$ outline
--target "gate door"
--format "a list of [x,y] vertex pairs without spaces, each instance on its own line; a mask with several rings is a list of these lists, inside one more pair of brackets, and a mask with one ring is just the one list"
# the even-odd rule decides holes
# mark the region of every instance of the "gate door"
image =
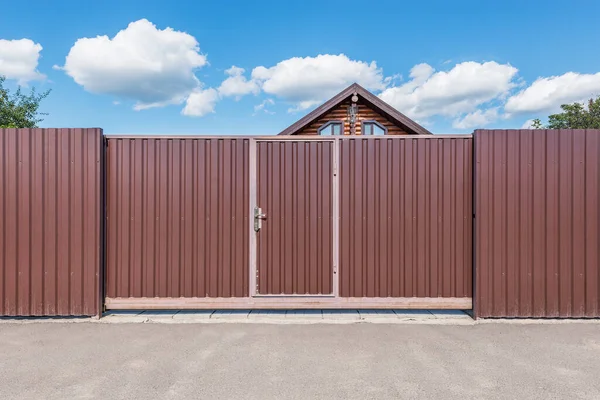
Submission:
[[256,238],[256,278],[254,295],[304,296],[334,295],[334,176],[335,162],[333,141],[319,140],[266,140],[256,142],[256,198],[253,221]]

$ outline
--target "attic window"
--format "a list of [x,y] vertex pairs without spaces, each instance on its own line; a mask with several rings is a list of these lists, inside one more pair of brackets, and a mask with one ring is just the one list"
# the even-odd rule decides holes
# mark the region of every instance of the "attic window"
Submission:
[[378,122],[376,121],[363,121],[362,126],[362,134],[365,135],[386,135],[387,133],[387,128]]
[[326,123],[319,128],[318,133],[319,135],[330,136],[334,136],[341,135],[342,133],[342,126],[343,126],[341,121],[331,121]]

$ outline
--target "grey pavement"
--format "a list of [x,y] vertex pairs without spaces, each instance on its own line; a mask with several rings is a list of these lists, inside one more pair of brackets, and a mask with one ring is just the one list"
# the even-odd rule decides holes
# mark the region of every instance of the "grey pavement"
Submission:
[[0,323],[0,399],[438,399],[600,399],[600,324],[588,323],[538,324],[512,324],[492,323],[469,325],[375,324],[366,323],[289,325],[275,324],[167,324],[135,323],[127,324],[71,323]]

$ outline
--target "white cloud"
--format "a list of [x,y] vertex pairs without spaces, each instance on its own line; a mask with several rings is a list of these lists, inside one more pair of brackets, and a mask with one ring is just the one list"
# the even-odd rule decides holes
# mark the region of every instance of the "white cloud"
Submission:
[[313,57],[296,57],[284,60],[271,67],[260,66],[253,69],[251,76],[253,80],[258,82],[264,92],[276,96],[294,104],[293,110],[302,110],[323,102],[354,82],[358,83],[370,90],[383,90],[389,81],[383,77],[382,71],[374,61],[370,63],[349,59],[345,54],[335,55],[324,54]]
[[233,66],[226,70],[225,71],[226,74],[230,76],[237,76],[242,75],[245,71],[245,69],[234,65]]
[[561,104],[571,103],[577,101],[583,101],[600,94],[600,73],[592,74],[581,74],[572,72],[568,72],[563,75],[539,78],[528,87],[522,91],[509,98],[505,106],[506,113],[533,113],[542,111],[553,112],[558,111]]
[[410,117],[418,119],[426,118],[437,115],[455,117],[475,112],[479,106],[494,100],[501,99],[507,96],[510,90],[517,86],[514,80],[518,70],[509,64],[500,64],[496,62],[488,62],[480,63],[471,61],[458,64],[448,71],[441,71],[435,72],[434,68],[427,64],[417,64],[410,71],[410,80],[402,85],[384,90],[379,97]]
[[29,39],[10,40],[0,39],[0,75],[4,76],[8,79],[12,79],[17,80],[19,84],[24,85],[33,80],[40,80],[45,78],[45,75],[40,73],[37,69],[42,47],[39,43],[36,43]]
[[87,91],[94,93],[107,94],[136,101],[135,110],[181,103],[195,90],[201,86],[193,71],[207,64],[206,56],[200,53],[199,44],[192,35],[169,28],[159,29],[145,18],[129,24],[127,28],[118,32],[112,39],[107,36],[98,36],[94,38],[79,38],[70,50],[62,69]]
[[478,110],[474,111],[454,120],[451,127],[458,129],[469,129],[477,127],[482,127],[487,125],[495,121],[499,118],[498,109],[496,108],[492,108],[487,110]]
[[187,99],[186,104],[182,112],[183,115],[195,117],[201,117],[210,113],[215,113],[215,106],[219,99],[219,95],[217,90],[213,88],[202,90],[196,90],[190,94]]
[[254,106],[254,114],[252,115],[255,115],[261,111],[268,114],[274,114],[274,112],[270,111],[267,107],[267,106],[272,105],[276,104],[275,103],[273,99],[268,98],[259,104]]
[[254,80],[248,80],[244,75],[245,69],[234,66],[226,70],[225,73],[230,76],[222,82],[218,90],[220,95],[226,97],[231,96],[235,96],[237,101],[243,96],[251,93],[258,94],[260,90],[258,83]]

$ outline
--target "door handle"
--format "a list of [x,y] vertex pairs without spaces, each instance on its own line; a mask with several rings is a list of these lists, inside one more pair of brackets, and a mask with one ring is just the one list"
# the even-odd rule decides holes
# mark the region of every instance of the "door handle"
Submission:
[[262,214],[262,209],[259,207],[255,207],[254,210],[254,228],[255,232],[257,232],[261,229],[262,225],[262,220],[266,220],[266,214]]

